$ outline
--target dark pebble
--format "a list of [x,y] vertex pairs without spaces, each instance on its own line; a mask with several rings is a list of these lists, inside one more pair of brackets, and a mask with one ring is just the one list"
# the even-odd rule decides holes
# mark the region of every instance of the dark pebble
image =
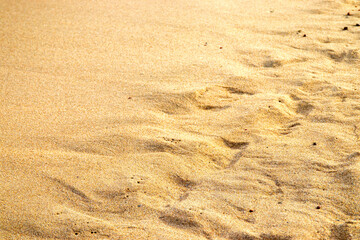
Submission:
[[319,206],[317,206],[316,209],[321,209],[321,207]]
[[250,209],[249,212],[254,212],[254,210]]
[[220,47],[220,49],[223,49],[223,47]]
[[360,24],[358,23],[356,24],[354,25],[356,26],[360,26]]
[[305,35],[304,33],[303,37],[307,37],[306,33]]
[[348,11],[347,16],[351,16],[351,13],[349,12]]
[[312,145],[316,146],[318,144],[315,142],[314,141]]
[[344,27],[343,30],[348,30],[348,27]]

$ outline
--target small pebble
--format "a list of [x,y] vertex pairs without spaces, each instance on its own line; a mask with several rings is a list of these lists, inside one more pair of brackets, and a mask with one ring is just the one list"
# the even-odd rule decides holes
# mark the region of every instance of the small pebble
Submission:
[[307,37],[306,33],[305,35],[304,33],[303,37]]
[[316,146],[318,144],[315,142],[314,141],[312,145]]
[[223,47],[220,47],[220,49],[223,49]]
[[343,30],[348,30],[348,27],[344,27]]
[[254,210],[250,209],[249,212],[254,212]]
[[348,11],[347,16],[351,16],[351,13],[349,12]]
[[358,23],[356,23],[355,26],[360,26],[360,24]]
[[132,99],[132,97],[128,97],[128,99]]
[[321,207],[319,206],[317,206],[316,209],[321,209]]

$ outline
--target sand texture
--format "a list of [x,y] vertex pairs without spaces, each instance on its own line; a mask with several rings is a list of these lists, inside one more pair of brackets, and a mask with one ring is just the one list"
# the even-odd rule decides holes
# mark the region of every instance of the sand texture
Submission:
[[360,239],[360,25],[360,2],[348,0],[42,0],[0,0],[0,239],[60,239],[243,240],[347,240]]

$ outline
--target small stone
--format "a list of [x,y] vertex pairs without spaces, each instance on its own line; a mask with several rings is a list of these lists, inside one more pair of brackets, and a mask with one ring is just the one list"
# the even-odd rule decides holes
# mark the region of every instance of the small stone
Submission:
[[315,142],[314,141],[312,145],[316,146],[318,144]]
[[319,206],[317,206],[316,209],[321,209],[321,207]]
[[358,23],[357,23],[354,25],[358,27],[359,25],[360,27],[360,24]]
[[254,210],[250,209],[249,211],[250,213],[254,212]]
[[349,27],[344,27],[343,29],[344,31],[349,29],[347,28]]
[[223,47],[220,47],[220,49],[223,49]]
[[351,16],[351,13],[349,12],[348,11],[347,16]]
[[307,37],[306,33],[305,35],[304,33],[303,37]]

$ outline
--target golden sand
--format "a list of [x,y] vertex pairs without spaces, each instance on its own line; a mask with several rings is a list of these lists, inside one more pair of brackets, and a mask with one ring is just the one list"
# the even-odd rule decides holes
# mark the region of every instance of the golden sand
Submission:
[[0,0],[0,7],[0,160],[0,239],[90,239],[267,240],[328,239],[341,240],[360,239],[360,26],[360,2],[339,0],[121,0],[88,1],[70,0],[58,1]]

